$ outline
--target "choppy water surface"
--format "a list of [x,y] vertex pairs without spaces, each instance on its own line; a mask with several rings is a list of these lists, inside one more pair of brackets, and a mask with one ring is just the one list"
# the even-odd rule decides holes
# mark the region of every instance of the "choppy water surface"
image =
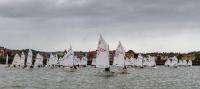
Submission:
[[111,77],[107,77],[101,76],[98,75],[100,70],[102,69],[92,68],[93,67],[80,68],[75,72],[65,72],[61,69],[50,69],[46,68],[29,70],[13,68],[4,68],[6,67],[1,65],[0,68],[0,89],[200,89],[200,66],[175,68],[167,68],[160,66],[159,65],[157,69],[149,68],[141,69],[129,68],[129,74],[117,74]]

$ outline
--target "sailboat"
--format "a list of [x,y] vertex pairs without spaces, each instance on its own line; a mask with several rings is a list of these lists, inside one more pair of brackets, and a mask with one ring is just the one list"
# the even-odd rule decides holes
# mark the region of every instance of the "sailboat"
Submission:
[[171,62],[169,58],[167,57],[164,65],[167,67],[169,67],[171,64]]
[[88,60],[86,56],[85,56],[81,58],[80,63],[81,66],[86,67],[87,66],[87,62]]
[[179,60],[178,62],[178,66],[183,66],[183,60]]
[[35,62],[34,65],[35,68],[38,68],[43,66],[43,57],[38,53],[36,56]]
[[54,58],[54,63],[52,63],[56,66],[58,66],[58,61],[59,61],[57,53]]
[[149,62],[149,58],[144,57],[146,58],[142,59],[144,60],[143,65],[145,67],[151,66],[148,64],[150,64]]
[[52,53],[51,52],[50,57],[47,64],[48,64],[48,65],[51,69],[54,65],[54,57]]
[[6,65],[8,65],[8,62],[9,58],[7,54],[6,59]]
[[137,60],[136,66],[139,67],[143,68],[143,58],[141,54],[139,54]]
[[92,61],[91,65],[95,67],[96,69],[96,58],[93,58]]
[[74,52],[71,46],[70,45],[69,51],[68,49],[67,54],[64,55],[64,59],[63,64],[64,67],[68,67],[69,68],[70,66],[70,71],[73,72],[75,71],[76,67],[74,64]]
[[132,66],[132,58],[127,58],[129,57],[125,58],[125,66],[128,67]]
[[29,68],[32,66],[32,57],[33,55],[31,50],[29,49],[27,60],[27,65],[26,63],[28,69]]
[[79,58],[76,56],[74,56],[74,65],[76,66],[80,66],[81,63],[80,58]]
[[187,66],[187,61],[185,60],[183,60],[183,66]]
[[120,41],[118,45],[115,53],[113,65],[121,68],[120,71],[123,73],[127,73],[127,68],[125,62],[125,50]]
[[11,67],[15,67],[19,66],[20,62],[20,56],[17,54],[15,54],[14,59],[13,59]]
[[187,65],[190,66],[192,66],[192,61],[190,60],[189,59]]
[[99,68],[104,68],[106,72],[110,72],[109,56],[109,50],[108,45],[104,39],[103,39],[101,35],[100,34],[100,39],[99,39],[97,51],[96,60],[96,67]]
[[177,68],[178,64],[178,60],[176,56],[175,56],[170,59],[172,59],[171,64],[171,66]]
[[20,64],[20,68],[21,66],[23,68],[25,65],[25,55],[23,51],[21,54]]
[[156,67],[155,57],[153,57],[149,55],[149,67]]
[[61,56],[58,61],[59,68],[60,67],[63,65],[63,58]]

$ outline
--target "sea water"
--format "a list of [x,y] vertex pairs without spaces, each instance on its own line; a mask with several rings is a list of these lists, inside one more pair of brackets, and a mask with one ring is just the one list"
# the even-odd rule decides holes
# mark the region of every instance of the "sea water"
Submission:
[[[0,65],[0,89],[200,89],[200,66],[187,67],[171,68],[166,67],[162,66],[158,66],[158,68],[146,68],[142,69],[138,68],[128,68],[128,74],[115,74],[112,76],[101,76],[98,74],[101,74],[102,69],[94,68],[90,66],[88,67],[83,68],[79,68],[74,72],[67,72],[65,71],[61,68],[53,69],[45,68],[28,70],[19,68],[7,68],[3,65]],[[112,67],[111,70],[113,70]]]

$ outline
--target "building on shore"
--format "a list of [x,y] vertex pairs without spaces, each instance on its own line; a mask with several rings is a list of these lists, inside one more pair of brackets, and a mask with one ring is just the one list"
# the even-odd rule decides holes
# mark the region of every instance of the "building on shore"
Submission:
[[0,57],[4,57],[6,52],[6,49],[4,47],[0,47]]

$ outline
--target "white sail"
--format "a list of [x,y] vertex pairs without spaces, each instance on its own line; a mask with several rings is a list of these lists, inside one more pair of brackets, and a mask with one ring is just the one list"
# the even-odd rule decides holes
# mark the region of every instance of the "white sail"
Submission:
[[6,61],[6,65],[8,65],[8,60],[9,58],[7,54]]
[[94,57],[92,60],[92,64],[90,65],[96,66],[96,59]]
[[156,66],[155,57],[149,56],[149,65],[147,65],[151,67]]
[[74,56],[74,65],[77,65],[75,66],[80,65],[81,65],[81,63],[80,58],[79,58],[76,56]]
[[185,60],[183,60],[183,66],[187,66],[187,61]]
[[67,53],[67,54],[64,55],[64,58],[63,65],[67,67],[71,67],[74,66],[74,52],[71,46],[70,47],[70,48]]
[[170,66],[171,62],[168,57],[165,63],[165,66]]
[[52,53],[51,52],[50,57],[48,61],[48,65],[50,66],[53,66],[54,62],[54,57]]
[[29,49],[27,60],[27,66],[32,66],[32,57],[33,55],[31,50]]
[[61,56],[58,61],[59,66],[60,65],[63,65],[63,58]]
[[54,64],[53,62],[54,65],[58,65],[58,59],[59,61],[58,56],[56,53],[56,56],[54,58]]
[[192,66],[192,61],[190,59],[187,64],[188,66]]
[[183,60],[179,60],[178,62],[178,66],[183,66]]
[[135,58],[133,58],[132,63],[133,66],[136,66],[137,64],[137,59]]
[[20,62],[20,66],[23,67],[24,67],[25,63],[25,56],[24,52],[22,52]]
[[145,58],[144,59],[143,66],[149,66],[150,62],[149,64],[149,59]]
[[80,61],[80,65],[85,66],[87,65],[87,62],[88,60],[86,56],[84,57],[82,57]]
[[20,57],[17,53],[14,57],[12,64],[14,66],[19,66],[20,62]]
[[35,64],[34,62],[34,67],[44,66],[43,65],[43,58],[39,53],[36,55]]
[[[125,66],[125,50],[120,41],[119,43],[116,50],[114,58],[113,65],[123,67]],[[127,60],[128,62],[128,59]],[[126,62],[126,64],[127,64],[127,63]],[[130,64],[131,66],[131,63]]]
[[109,68],[110,67],[109,60],[109,50],[108,45],[102,37],[101,35],[98,43],[97,53],[96,58],[96,67],[101,68]]
[[172,59],[171,66],[177,66],[178,64],[178,60],[176,56],[175,56],[170,59]]
[[142,67],[143,65],[143,58],[141,54],[139,54],[137,59],[136,66],[138,67]]

